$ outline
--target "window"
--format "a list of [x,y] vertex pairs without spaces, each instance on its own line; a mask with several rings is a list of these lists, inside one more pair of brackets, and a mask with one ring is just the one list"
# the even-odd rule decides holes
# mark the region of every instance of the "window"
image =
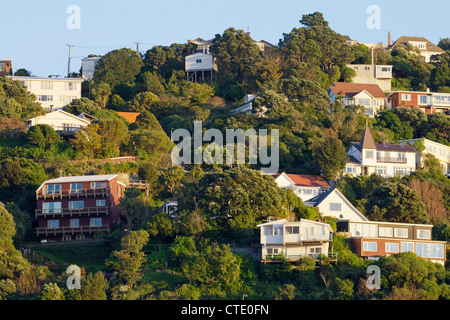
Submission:
[[70,222],[70,227],[73,228],[79,228],[79,219],[71,219]]
[[363,246],[363,250],[366,251],[377,251],[377,243],[375,242],[364,242]]
[[102,189],[107,188],[107,182],[94,182],[92,183],[91,184],[91,188],[94,189]]
[[61,213],[61,202],[47,202],[43,203],[43,213],[48,213],[52,214],[57,213]]
[[71,241],[71,236],[70,235],[66,235],[62,237],[62,241]]
[[101,226],[102,222],[102,219],[100,218],[91,218],[90,221],[90,226],[93,227],[97,227]]
[[422,243],[417,243],[416,246],[416,253],[418,257],[429,258],[439,258],[443,259],[444,257],[444,245],[442,244]]
[[404,101],[411,101],[411,94],[402,94],[401,96],[401,100]]
[[96,206],[99,207],[105,207],[106,205],[106,200],[96,200]]
[[414,243],[412,242],[402,242],[401,245],[401,250],[402,254],[404,252],[414,252]]
[[429,230],[420,229],[418,230],[417,231],[417,238],[422,239],[431,239],[431,231]]
[[393,237],[393,230],[392,228],[384,227],[379,227],[379,236],[382,237]]
[[267,248],[267,254],[270,255],[277,254],[279,253],[279,249],[277,248]]
[[406,228],[395,228],[395,237],[400,238],[408,238],[408,229]]
[[83,193],[82,192],[83,188],[82,183],[72,183],[71,186],[71,191],[69,191],[73,194]]
[[385,251],[389,253],[398,253],[399,251],[399,244],[397,243],[386,243],[385,247]]
[[59,220],[48,220],[47,225],[48,228],[53,229],[59,228]]
[[310,248],[310,254],[321,254],[322,250],[322,248],[321,247],[317,247],[315,248]]
[[43,102],[53,102],[53,95],[38,95],[38,101]]
[[287,226],[286,229],[286,234],[299,234],[299,227],[297,226]]
[[427,105],[431,104],[430,101],[431,103],[430,99],[431,100],[429,96],[424,95],[420,95],[419,98],[419,104],[423,105]]
[[387,169],[386,167],[376,167],[376,173],[382,176],[385,175],[386,175]]
[[374,159],[374,151],[366,151],[365,154],[367,159]]
[[345,171],[349,173],[355,173],[356,171],[356,167],[354,166],[347,166]]
[[44,90],[52,90],[53,88],[53,82],[48,81],[45,81],[41,82],[41,89]]
[[61,194],[61,185],[57,184],[52,184],[54,185],[46,185],[44,189],[45,193],[45,194],[50,195],[57,194]]
[[75,82],[69,82],[65,84],[66,91],[67,90],[72,91],[77,89],[77,86]]
[[341,204],[339,203],[330,203],[330,211],[341,211]]
[[273,228],[272,226],[268,226],[264,228],[264,235],[267,236],[271,236],[273,233]]
[[202,63],[202,59],[198,59],[197,58],[196,63]]
[[367,98],[359,98],[359,105],[369,107],[371,106],[371,100]]
[[274,227],[273,230],[273,235],[275,236],[282,235],[282,227]]
[[85,239],[85,235],[76,235],[76,240],[84,240]]
[[79,210],[84,209],[84,201],[70,201],[69,204],[69,209],[72,210]]
[[390,70],[390,68],[388,67],[382,67],[382,72],[389,72]]
[[312,189],[305,188],[303,189],[302,190],[302,191],[304,195],[308,195],[312,194],[313,189],[312,191]]

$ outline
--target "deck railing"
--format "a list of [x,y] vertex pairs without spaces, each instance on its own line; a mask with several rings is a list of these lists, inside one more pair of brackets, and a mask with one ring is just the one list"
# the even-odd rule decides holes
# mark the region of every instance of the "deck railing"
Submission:
[[86,215],[89,217],[92,215],[98,216],[101,215],[109,215],[109,211],[108,207],[84,207],[86,208],[75,209],[71,209],[65,208],[53,210],[45,209],[36,209],[35,214],[36,218],[49,218],[69,216],[69,217],[76,216]]
[[64,189],[60,191],[56,192],[46,193],[42,192],[36,192],[36,200],[43,199],[53,199],[74,198],[95,197],[108,197],[110,192],[109,188],[87,188],[85,189],[74,190],[68,189]]
[[103,225],[101,226],[89,226],[69,227],[69,226],[54,228],[45,227],[43,228],[36,228],[37,236],[55,236],[64,235],[87,234],[91,234],[99,232],[109,232],[110,229],[108,225]]

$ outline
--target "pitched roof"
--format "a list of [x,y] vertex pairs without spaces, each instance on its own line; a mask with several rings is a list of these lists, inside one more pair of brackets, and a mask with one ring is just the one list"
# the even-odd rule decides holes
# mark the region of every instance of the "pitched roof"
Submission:
[[[349,143],[360,151],[363,149],[373,149],[379,151],[407,152],[411,152],[415,153],[418,151],[411,146],[407,144],[379,144],[375,143],[372,135],[369,128],[367,126],[362,138],[361,142],[353,142]],[[355,158],[350,158],[349,161],[358,163]]]
[[52,118],[55,116],[60,116],[73,119],[73,120],[77,120],[87,125],[91,124],[90,123],[90,121],[79,117],[63,110],[58,110],[56,111],[47,113],[44,115],[38,116],[34,118],[29,119],[28,122],[33,121],[44,120],[48,118]]
[[330,88],[333,93],[337,96],[342,95],[346,97],[352,97],[359,93],[363,91],[367,92],[375,98],[386,98],[386,96],[383,92],[381,88],[376,84],[364,84],[358,83],[338,82],[334,82]]
[[315,175],[290,174],[287,174],[284,172],[281,174],[277,174],[271,175],[276,179],[283,174],[286,175],[295,185],[299,186],[318,187],[330,187],[329,183],[324,177]]
[[444,50],[423,37],[418,37],[402,36],[396,41],[395,41],[389,49],[391,49],[398,45],[405,45],[405,46],[410,42],[426,42],[426,49],[420,51],[439,52],[445,52]]
[[119,116],[121,116],[127,120],[129,124],[134,123],[135,123],[137,118],[140,114],[141,113],[131,112],[117,112]]
[[304,202],[307,203],[311,204],[315,207],[316,207],[321,203],[330,195],[333,193],[337,193],[349,207],[353,209],[359,217],[363,220],[368,221],[368,219],[356,209],[348,199],[335,187],[333,187],[327,192],[319,195]]
[[107,175],[95,175],[75,176],[61,177],[49,180],[43,182],[36,191],[38,192],[44,185],[49,184],[71,183],[93,182],[99,182],[108,181],[118,176],[117,174],[111,174]]
[[362,149],[377,149],[372,135],[370,130],[368,126],[367,125],[360,144],[362,147]]

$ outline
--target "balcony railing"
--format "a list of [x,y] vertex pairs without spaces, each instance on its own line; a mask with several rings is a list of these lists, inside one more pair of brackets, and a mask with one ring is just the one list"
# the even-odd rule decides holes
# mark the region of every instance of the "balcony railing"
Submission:
[[101,232],[109,232],[110,230],[109,225],[104,225],[100,226],[86,226],[72,227],[66,226],[68,227],[51,228],[47,227],[41,228],[36,228],[37,236],[53,236],[64,235],[87,234],[91,234]]
[[108,197],[110,192],[109,188],[100,188],[96,189],[88,188],[86,189],[72,190],[68,189],[64,189],[60,191],[48,193],[40,192],[41,193],[36,192],[36,199],[53,199],[72,198],[95,197]]
[[87,208],[74,209],[70,209],[64,208],[59,210],[37,209],[35,210],[35,214],[36,218],[47,218],[70,216],[68,217],[86,215],[89,217],[92,215],[100,216],[98,215],[109,215],[109,211],[108,207],[85,207]]
[[405,164],[407,163],[407,159],[405,158],[386,157],[385,157],[377,157],[377,162],[384,163],[396,163]]
[[295,255],[275,254],[271,254],[273,255],[266,254],[264,259],[263,260],[281,261],[283,258],[289,261],[294,261],[298,260],[302,258],[309,257],[313,258],[316,260],[321,260],[321,259],[326,257],[328,259],[337,260],[338,256],[339,255],[335,252],[331,253],[325,254],[311,254]]

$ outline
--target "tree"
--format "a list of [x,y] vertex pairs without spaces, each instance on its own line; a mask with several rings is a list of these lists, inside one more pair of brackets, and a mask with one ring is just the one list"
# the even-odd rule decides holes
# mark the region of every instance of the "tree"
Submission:
[[119,95],[126,100],[128,100],[132,94],[132,90],[135,84],[136,77],[140,72],[144,64],[140,55],[136,51],[126,48],[111,51],[104,56],[100,60],[96,68],[93,79],[94,83],[105,83],[109,85],[112,92]]
[[127,226],[127,230],[130,231],[137,224],[143,219],[144,211],[144,204],[141,198],[143,193],[137,189],[126,189],[124,196],[120,199],[119,208],[124,216],[126,220]]
[[56,283],[47,283],[49,284],[45,284],[44,283],[41,300],[65,300],[64,294],[63,292]]
[[107,264],[117,271],[120,276],[130,288],[133,288],[134,284],[141,279],[142,275],[141,268],[145,260],[145,255],[142,251],[143,246],[149,241],[149,234],[143,230],[132,231],[122,238],[121,243],[121,251],[113,251],[112,258]]
[[61,141],[60,137],[50,125],[44,124],[40,124],[31,127],[28,131],[26,136],[28,141],[30,144],[46,150],[55,151],[58,145]]
[[221,172],[205,174],[199,181],[195,198],[195,205],[199,207],[204,213],[206,217],[215,220],[220,230],[227,231],[233,230],[238,234],[245,235],[255,228],[256,221],[261,221],[270,216],[278,216],[283,213],[286,203],[286,198],[284,190],[280,189],[272,177],[261,175],[259,171],[250,169],[243,167],[238,167]]
[[407,186],[412,189],[416,191],[419,195],[421,200],[426,206],[427,214],[431,223],[436,224],[440,222],[447,222],[449,213],[450,213],[443,205],[442,192],[438,189],[433,186],[429,181],[425,180],[412,179],[408,182]]
[[210,48],[210,52],[214,56],[219,72],[214,80],[217,85],[217,93],[222,97],[228,100],[239,99],[246,93],[252,93],[257,91],[258,87],[257,80],[260,80],[259,75],[262,71],[264,60],[260,50],[248,34],[241,30],[237,30],[233,28],[229,28],[222,33],[216,35]]
[[100,109],[99,105],[95,102],[87,98],[84,97],[80,99],[75,99],[68,105],[64,107],[64,111],[71,113],[75,115],[79,115],[81,113],[85,113],[89,115],[93,115],[96,111]]
[[368,199],[365,205],[367,217],[371,220],[378,221],[398,222],[409,223],[424,223],[429,221],[426,210],[426,205],[422,202],[418,193],[405,185],[401,183],[396,183],[388,182],[377,188],[368,196]]
[[81,284],[81,292],[80,290],[82,300],[106,300],[107,296],[106,295],[106,291],[109,286],[107,279],[106,280],[101,271],[98,271],[96,274],[90,273],[82,279]]
[[353,300],[354,292],[354,284],[351,280],[347,279],[344,279],[336,278],[334,284],[335,300]]
[[112,94],[111,87],[108,83],[100,83],[96,84],[95,82],[93,89],[92,87],[92,94],[94,98],[94,100],[102,109],[106,108],[109,98]]
[[321,167],[324,175],[327,179],[332,180],[336,179],[339,173],[344,169],[346,164],[348,160],[346,151],[341,141],[337,139],[333,138],[325,138],[324,142],[319,144],[314,152],[314,156],[317,160]]
[[21,69],[16,70],[14,74],[14,76],[31,76],[31,71],[28,71],[28,70],[24,68],[19,68]]
[[329,23],[325,20],[323,14],[319,12],[314,13],[302,16],[300,22],[303,26],[299,28],[295,28],[288,34],[284,33],[279,45],[288,62],[287,69],[295,69],[300,65],[305,64],[310,67],[319,67],[322,72],[328,75],[329,79],[324,85],[324,88],[328,87],[333,77],[332,71],[334,66],[341,67],[354,60],[351,48],[346,42],[342,35],[338,34],[329,27]]

